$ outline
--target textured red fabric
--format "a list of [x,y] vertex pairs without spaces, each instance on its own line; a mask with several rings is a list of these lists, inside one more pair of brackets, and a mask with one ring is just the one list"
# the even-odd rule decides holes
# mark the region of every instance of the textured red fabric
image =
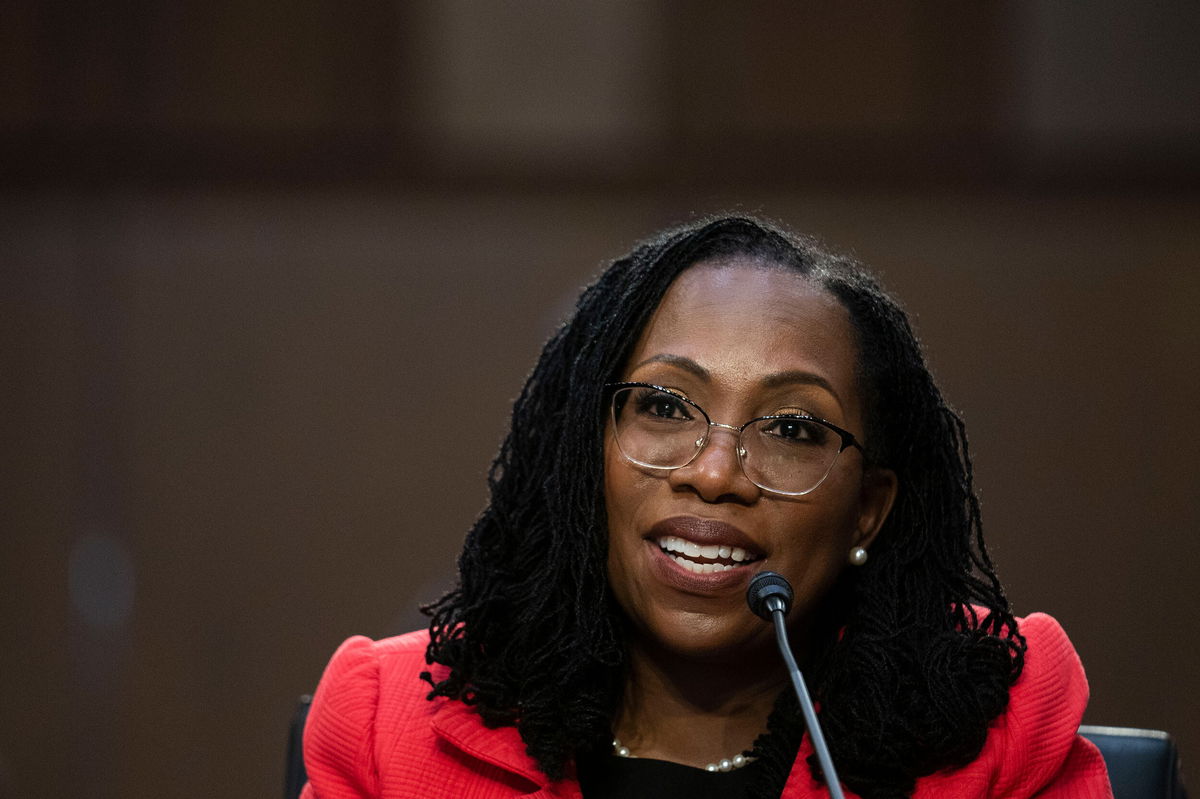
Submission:
[[[304,738],[305,759],[310,781],[301,799],[340,799],[420,797],[424,799],[488,799],[504,797],[581,797],[578,784],[572,777],[550,783],[528,755],[515,728],[488,729],[471,707],[442,698],[427,702],[428,685],[417,676],[423,671],[427,632],[417,632],[377,642],[359,636],[346,641],[333,656],[315,695]],[[1104,763],[1094,746],[1075,734],[1089,694],[1081,663],[1061,627],[1049,615],[1033,614],[1019,623],[1029,645],[1025,669],[1011,691],[1009,708],[991,724],[985,747],[977,759],[965,767],[932,775],[918,781],[915,799],[951,799],[1041,797],[1056,799],[1112,799]],[[811,777],[805,760],[813,750],[806,736],[781,799],[805,799],[829,796]]]

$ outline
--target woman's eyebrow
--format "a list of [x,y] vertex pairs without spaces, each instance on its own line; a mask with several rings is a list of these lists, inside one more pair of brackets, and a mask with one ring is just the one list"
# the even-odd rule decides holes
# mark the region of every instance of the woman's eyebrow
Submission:
[[[825,389],[840,405],[842,400],[829,381],[820,375],[802,370],[789,370],[768,375],[759,382],[764,388],[771,389],[794,385],[812,385]],[[712,377],[709,371],[690,358],[668,353],[659,353],[643,360],[633,367],[633,372],[649,363],[664,363],[684,370],[705,381],[709,381]]]
[[766,388],[776,388],[797,384],[818,386],[830,394],[841,405],[841,399],[829,381],[817,374],[801,370],[791,370],[772,374],[764,378],[760,383]]
[[664,363],[684,370],[705,381],[710,380],[711,375],[706,369],[690,358],[666,353],[661,353],[652,356],[640,362],[633,367],[633,372],[649,363]]

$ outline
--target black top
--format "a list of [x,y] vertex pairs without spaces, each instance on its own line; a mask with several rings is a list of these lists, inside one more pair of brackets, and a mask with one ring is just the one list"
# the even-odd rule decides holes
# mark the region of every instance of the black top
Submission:
[[608,754],[600,756],[580,757],[577,762],[579,780],[584,799],[712,799],[724,799],[747,796],[747,789],[755,775],[755,762],[728,772],[715,772],[666,761],[646,758],[630,758]]

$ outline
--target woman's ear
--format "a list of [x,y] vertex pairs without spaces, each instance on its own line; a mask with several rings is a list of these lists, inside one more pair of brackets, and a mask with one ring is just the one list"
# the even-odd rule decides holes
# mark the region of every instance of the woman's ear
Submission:
[[854,546],[869,548],[890,513],[898,492],[898,478],[893,470],[882,468],[868,468],[864,472],[861,490],[858,522]]

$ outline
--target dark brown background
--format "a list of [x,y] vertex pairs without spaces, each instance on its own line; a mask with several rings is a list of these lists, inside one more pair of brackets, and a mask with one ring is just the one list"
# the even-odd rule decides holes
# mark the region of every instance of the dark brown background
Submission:
[[45,2],[6,1],[0,26],[0,388],[4,499],[0,554],[0,797],[274,796],[280,790],[284,733],[295,696],[312,688],[329,653],[348,634],[388,635],[420,624],[414,608],[449,585],[461,536],[484,501],[483,477],[525,373],[580,286],[640,235],[723,208],[759,211],[861,256],[907,301],[945,390],[969,421],[990,543],[1019,611],[1051,611],[1070,631],[1092,678],[1091,722],[1170,729],[1195,774],[1200,732],[1196,708],[1198,516],[1196,494],[1200,257],[1200,14],[1194,4],[832,4],[688,2],[382,2]]

